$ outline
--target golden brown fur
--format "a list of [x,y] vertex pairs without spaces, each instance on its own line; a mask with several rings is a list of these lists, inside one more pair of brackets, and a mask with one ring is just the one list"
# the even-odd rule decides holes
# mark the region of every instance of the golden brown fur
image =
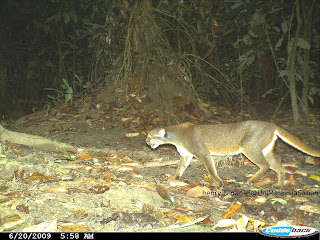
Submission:
[[233,155],[243,153],[248,159],[259,167],[259,171],[249,179],[248,183],[256,182],[266,173],[269,168],[275,171],[278,175],[278,183],[274,185],[281,188],[284,184],[285,176],[285,172],[281,162],[276,159],[273,153],[274,145],[278,137],[290,145],[303,152],[311,156],[320,157],[320,151],[309,146],[285,130],[274,124],[261,121],[245,121],[237,123],[210,125],[195,125],[191,123],[185,123],[178,125],[152,130],[148,135],[146,141],[152,148],[156,148],[160,145],[165,144],[171,144],[175,145],[178,151],[181,156],[181,160],[174,178],[179,178],[189,165],[192,158],[195,157],[202,160],[207,170],[212,178],[216,183],[218,188],[223,186],[223,182],[217,174],[214,162],[211,155]]

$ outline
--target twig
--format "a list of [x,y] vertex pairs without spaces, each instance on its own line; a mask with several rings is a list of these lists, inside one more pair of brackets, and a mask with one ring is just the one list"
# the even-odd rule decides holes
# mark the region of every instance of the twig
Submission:
[[181,224],[177,224],[168,226],[166,227],[153,229],[145,231],[143,232],[155,232],[165,230],[181,228],[193,225],[197,223],[202,221],[208,217],[208,215],[201,217],[196,219],[192,221]]

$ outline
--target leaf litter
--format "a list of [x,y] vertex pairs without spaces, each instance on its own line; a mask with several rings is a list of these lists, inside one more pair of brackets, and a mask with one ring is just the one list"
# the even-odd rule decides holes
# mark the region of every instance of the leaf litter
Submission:
[[[276,190],[271,187],[276,181],[276,174],[270,171],[257,183],[251,187],[245,184],[248,176],[257,170],[255,166],[241,157],[232,157],[232,165],[229,158],[219,162],[219,173],[224,180],[225,186],[223,190],[219,191],[210,185],[211,181],[201,163],[195,159],[179,181],[169,181],[177,166],[179,156],[174,148],[169,146],[153,151],[144,144],[147,132],[158,126],[168,125],[167,118],[149,102],[148,97],[135,94],[118,101],[106,103],[100,100],[94,100],[88,103],[78,102],[64,103],[52,109],[27,116],[11,125],[12,130],[46,136],[57,141],[67,142],[83,148],[80,152],[72,152],[35,150],[21,145],[6,144],[6,151],[0,154],[0,181],[1,231],[79,231],[215,231],[257,231],[264,226],[275,226],[280,224],[303,225],[319,228],[318,186],[319,174],[313,167],[320,161],[316,158],[307,157],[299,153],[293,158],[287,155],[288,148],[280,149],[281,155],[288,163],[286,170],[286,184],[283,190]],[[227,108],[215,106],[212,109],[213,122],[222,122],[220,116],[227,114],[230,121],[250,120],[253,116],[235,114]],[[187,114],[182,109],[177,115],[188,121],[206,122],[196,110]],[[183,97],[179,96],[173,99],[177,105],[184,103]],[[100,108],[93,108],[94,104],[99,104]],[[88,112],[81,112],[82,107]]]

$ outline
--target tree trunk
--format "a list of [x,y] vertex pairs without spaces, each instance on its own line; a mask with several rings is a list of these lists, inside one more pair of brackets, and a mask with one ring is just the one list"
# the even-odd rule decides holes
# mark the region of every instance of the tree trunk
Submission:
[[0,73],[0,118],[7,112],[8,108],[9,101],[8,100],[8,85],[7,70],[6,66],[2,65],[1,64]]
[[297,48],[296,50],[298,38],[301,27],[300,7],[299,0],[296,0],[296,5],[297,23],[298,23],[296,31],[295,36],[294,38],[289,40],[288,49],[289,55],[288,53],[287,74],[289,82],[289,89],[291,97],[291,103],[292,107],[294,124],[296,125],[299,124],[299,114],[297,100],[296,90],[295,73],[295,69],[296,63],[295,65],[296,59],[296,54]]
[[[310,49],[303,49],[304,54],[303,55],[303,60],[304,64],[303,69],[303,77],[302,75],[303,81],[303,88],[301,102],[301,106],[306,119],[308,120],[308,100],[309,80],[309,71],[310,53]],[[304,26],[304,37],[303,37],[306,41],[310,43],[311,41],[311,34],[312,28],[311,30],[312,16],[313,9],[315,2],[315,1],[316,0],[312,1],[312,5],[308,8],[307,8],[304,3],[304,6],[302,10],[304,19],[305,28]]]

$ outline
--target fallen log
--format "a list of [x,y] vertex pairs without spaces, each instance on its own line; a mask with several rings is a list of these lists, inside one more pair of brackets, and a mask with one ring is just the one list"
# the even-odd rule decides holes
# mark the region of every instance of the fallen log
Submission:
[[69,144],[56,141],[40,136],[25,133],[21,133],[13,131],[6,129],[1,125],[0,126],[0,140],[2,144],[3,144],[7,141],[14,144],[18,144],[27,146],[37,148],[44,150],[70,151],[76,151],[77,149],[78,148]]

